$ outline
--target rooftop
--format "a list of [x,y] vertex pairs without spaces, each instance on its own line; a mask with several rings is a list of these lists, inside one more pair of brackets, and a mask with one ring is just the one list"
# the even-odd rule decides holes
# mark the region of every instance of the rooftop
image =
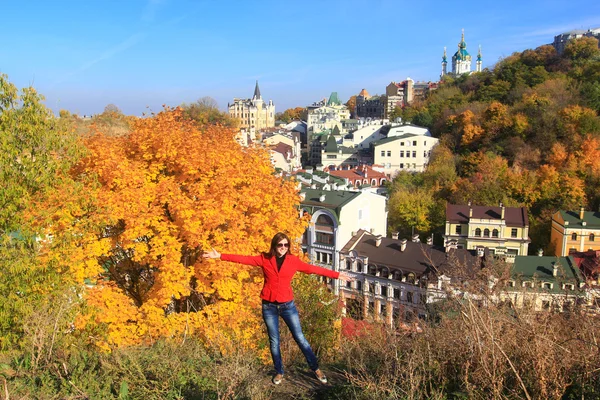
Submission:
[[[482,206],[456,205],[448,203],[446,207],[446,220],[451,223],[468,223],[470,219],[469,216],[469,209],[472,208],[472,218],[479,219],[497,220],[501,219],[501,214],[502,208],[499,206]],[[528,216],[527,211],[525,207],[505,207],[505,221],[507,226],[518,227],[524,227],[529,225]]]

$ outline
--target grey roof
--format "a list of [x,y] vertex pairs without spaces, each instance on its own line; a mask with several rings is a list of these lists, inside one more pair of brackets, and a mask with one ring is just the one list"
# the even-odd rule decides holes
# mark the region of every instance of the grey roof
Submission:
[[475,252],[462,249],[451,250],[450,254],[446,253],[443,247],[430,245],[419,242],[407,241],[405,251],[401,250],[401,239],[382,238],[380,246],[376,246],[376,236],[361,229],[344,247],[340,252],[347,253],[354,250],[362,257],[368,257],[368,263],[387,267],[392,270],[400,270],[404,273],[413,272],[418,276],[429,274],[440,275],[454,269],[456,263],[462,263],[467,265],[469,269],[478,268],[480,261]]
[[261,98],[261,95],[258,83],[258,80],[256,80],[256,84],[254,92],[254,96],[252,97],[259,99]]

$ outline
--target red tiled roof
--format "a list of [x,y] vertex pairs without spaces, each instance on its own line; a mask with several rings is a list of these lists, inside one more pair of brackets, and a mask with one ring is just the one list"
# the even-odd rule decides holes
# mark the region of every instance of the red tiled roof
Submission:
[[[473,212],[471,217],[481,219],[501,219],[501,206],[482,206],[456,205],[448,203],[446,209],[446,220],[452,223],[467,223],[469,220],[469,209],[472,208]],[[505,220],[507,226],[522,227],[529,225],[527,211],[525,207],[505,207]]]
[[346,178],[353,182],[358,179],[358,180],[362,181],[367,178],[370,182],[373,178],[377,180],[379,186],[381,179],[387,179],[387,176],[383,173],[373,170],[370,166],[365,166],[367,177],[364,176],[363,167],[354,168],[349,170],[330,170],[329,173],[333,176],[342,178]]

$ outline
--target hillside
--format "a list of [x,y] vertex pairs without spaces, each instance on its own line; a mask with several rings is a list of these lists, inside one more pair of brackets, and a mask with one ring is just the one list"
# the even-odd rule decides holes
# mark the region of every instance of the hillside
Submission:
[[[600,117],[600,52],[596,38],[583,38],[569,43],[561,56],[549,45],[514,54],[500,61],[491,69],[454,78],[446,76],[438,90],[434,91],[424,100],[397,112],[404,120],[429,127],[434,135],[440,138],[440,145],[433,156],[428,172],[422,177],[399,176],[393,187],[390,230],[410,222],[422,233],[439,232],[443,224],[443,205],[446,201],[465,204],[470,200],[475,204],[490,205],[501,203],[510,206],[524,205],[529,209],[531,224],[532,252],[541,247],[548,251],[550,215],[558,209],[597,209],[600,205]],[[415,208],[409,193],[416,190],[432,199],[427,204]],[[422,214],[417,216],[405,210],[411,205]],[[413,222],[429,220],[430,226]]]

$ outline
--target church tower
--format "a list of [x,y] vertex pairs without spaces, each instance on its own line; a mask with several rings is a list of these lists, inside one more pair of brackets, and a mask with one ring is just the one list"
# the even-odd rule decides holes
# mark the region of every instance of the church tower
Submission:
[[478,57],[477,55],[476,66],[476,72],[481,72],[482,68],[482,59],[481,50],[481,46],[479,46]]
[[447,58],[446,47],[444,47],[444,51],[442,61],[442,68],[441,77],[447,75]]
[[463,74],[471,72],[471,56],[466,49],[467,45],[464,39],[464,30],[463,28],[461,40],[458,45],[458,49],[452,58],[452,72],[455,76],[459,76]]

